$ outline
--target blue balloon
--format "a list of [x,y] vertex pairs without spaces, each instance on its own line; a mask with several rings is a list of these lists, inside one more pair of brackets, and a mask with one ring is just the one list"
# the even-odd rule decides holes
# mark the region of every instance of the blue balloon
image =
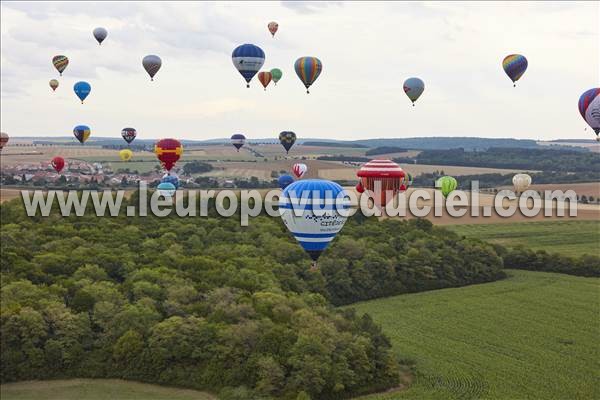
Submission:
[[174,185],[176,187],[174,188],[179,188],[179,180],[177,175],[172,173],[170,173],[164,175],[161,180],[161,183],[170,183]]
[[75,94],[78,96],[82,103],[83,104],[84,99],[88,96],[91,91],[91,86],[89,83],[82,81],[75,83],[74,88]]
[[279,211],[286,226],[315,263],[321,254],[342,228],[346,221],[347,215],[341,215],[340,210],[350,208],[349,201],[343,188],[338,184],[327,180],[312,179],[296,181],[285,188],[279,200]]
[[252,44],[244,44],[234,49],[232,53],[232,62],[241,75],[243,76],[247,83],[247,87],[249,87],[249,82],[263,66],[265,59],[265,52],[260,48]]
[[172,183],[166,182],[161,182],[157,187],[158,190],[161,195],[165,197],[172,197],[174,196],[176,191],[176,187]]
[[278,183],[280,187],[282,190],[286,188],[286,187],[294,182],[294,178],[292,176],[288,175],[283,175],[278,178]]

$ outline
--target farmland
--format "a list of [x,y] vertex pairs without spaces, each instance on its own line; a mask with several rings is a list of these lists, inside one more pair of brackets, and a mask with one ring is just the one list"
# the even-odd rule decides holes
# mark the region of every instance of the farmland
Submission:
[[386,394],[366,396],[364,400],[418,399],[476,399],[481,398],[504,399],[589,399],[597,397],[598,385],[594,378],[598,369],[598,356],[597,291],[599,280],[548,273],[510,270],[508,279],[492,283],[391,297],[352,305],[358,312],[370,314],[392,341],[396,354],[401,358],[415,363],[416,379],[408,390]]
[[29,400],[33,399],[58,400],[108,400],[112,399],[143,400],[211,400],[216,398],[206,393],[192,390],[173,388],[114,379],[74,379],[70,380],[42,381],[28,381],[1,385],[1,397],[5,400]]
[[477,238],[490,242],[508,246],[522,245],[537,250],[545,250],[552,253],[559,253],[573,256],[577,256],[585,253],[592,254],[598,254],[600,247],[600,221],[568,220],[570,221],[547,221],[527,223],[459,225],[448,226],[448,228],[461,235]]

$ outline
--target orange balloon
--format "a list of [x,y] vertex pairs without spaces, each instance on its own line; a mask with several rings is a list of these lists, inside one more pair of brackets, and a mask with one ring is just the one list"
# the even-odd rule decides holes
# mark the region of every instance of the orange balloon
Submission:
[[264,88],[265,91],[267,86],[268,86],[272,79],[272,75],[271,72],[261,72],[258,74],[258,78]]

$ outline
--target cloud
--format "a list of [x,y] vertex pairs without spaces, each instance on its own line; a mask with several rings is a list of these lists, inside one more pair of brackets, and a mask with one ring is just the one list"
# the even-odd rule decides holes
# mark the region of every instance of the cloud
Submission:
[[341,7],[344,3],[340,1],[281,1],[281,5],[286,8],[290,9],[296,12],[303,14],[309,14],[316,13],[326,8],[333,6]]

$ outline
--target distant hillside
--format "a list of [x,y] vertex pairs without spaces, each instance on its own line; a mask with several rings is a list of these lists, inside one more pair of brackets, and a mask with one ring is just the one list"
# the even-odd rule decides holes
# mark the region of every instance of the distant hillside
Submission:
[[406,149],[397,147],[392,147],[386,146],[382,147],[372,148],[365,153],[366,156],[371,156],[385,154],[406,152]]
[[523,139],[493,139],[473,137],[428,137],[426,138],[406,138],[384,139],[373,139],[359,140],[354,142],[370,147],[398,147],[406,149],[425,150],[436,150],[460,148],[467,150],[486,150],[493,147],[534,148],[538,146],[535,140]]
[[[468,151],[479,150],[485,150],[498,147],[509,148],[537,148],[541,147],[535,140],[506,138],[496,139],[473,137],[451,137],[391,138],[367,139],[350,141],[346,140],[337,140],[321,138],[303,138],[300,134],[296,143],[305,145],[327,147],[360,148],[395,147],[404,149],[419,150],[441,150],[462,148]],[[77,143],[73,137],[69,136],[61,137],[17,137],[13,138],[30,140],[37,144],[54,144]],[[206,140],[192,140],[180,139],[184,145],[218,145],[231,143],[229,138],[215,138]],[[113,145],[120,144],[124,141],[119,137],[105,137],[91,136],[87,143],[99,145]],[[280,143],[276,134],[272,137],[254,138],[247,138],[247,144],[273,144]],[[578,139],[560,139],[541,143],[553,143],[557,145],[568,145],[574,143],[594,143],[594,140]],[[143,135],[135,139],[137,144],[153,144],[157,139],[144,139]]]
[[301,144],[308,146],[331,147],[354,148],[368,148],[368,146],[356,143],[357,142],[334,141],[306,141]]

